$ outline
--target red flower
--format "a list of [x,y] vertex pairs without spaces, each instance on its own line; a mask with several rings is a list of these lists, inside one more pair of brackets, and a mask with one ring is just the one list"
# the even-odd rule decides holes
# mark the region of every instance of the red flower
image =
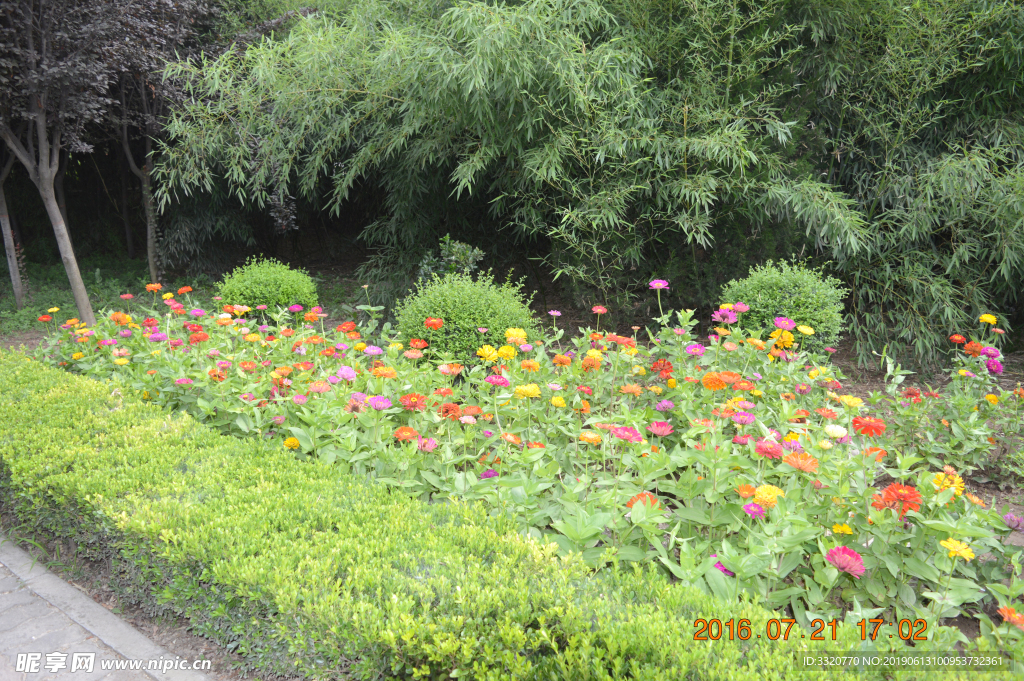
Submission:
[[828,420],[833,420],[837,418],[837,414],[833,410],[825,408],[819,408],[814,411],[824,418]]
[[593,391],[590,387],[584,386],[578,386],[577,390],[589,396],[593,396]]
[[439,396],[443,397],[452,396],[453,392],[450,388],[444,387],[446,388],[439,388],[434,390],[433,394]]
[[439,410],[439,414],[442,418],[446,418],[450,420],[458,420],[462,415],[461,408],[456,403],[444,403]]
[[432,330],[439,330],[443,325],[443,320],[439,318],[427,317],[424,323],[425,327]]
[[346,333],[356,330],[356,323],[353,321],[348,321],[341,324],[336,327],[336,331]]
[[52,321],[52,316],[50,315],[41,315],[38,319],[39,322],[47,322]]
[[414,338],[410,340],[409,344],[411,348],[422,350],[428,347],[427,341],[420,339]]
[[886,423],[881,419],[867,416],[863,417],[858,417],[853,418],[852,425],[857,433],[871,437],[875,437],[880,435],[886,431]]
[[404,409],[412,411],[423,411],[426,407],[426,396],[415,393],[403,395],[399,400]]
[[663,359],[659,359],[652,364],[651,371],[659,373],[659,377],[664,379],[670,377],[674,369],[673,365],[670,361]]
[[179,295],[183,295],[187,293],[191,292],[194,290],[189,286],[182,286],[184,287],[179,288],[177,292]]
[[888,508],[898,512],[900,518],[902,519],[908,511],[918,511],[923,497],[914,487],[897,483],[892,483],[885,489],[881,495],[874,494],[872,506],[880,510]]
[[962,344],[966,343],[966,338],[959,334],[954,334],[949,337],[950,341],[956,344]]
[[657,508],[659,504],[657,497],[646,491],[643,491],[630,499],[626,504],[627,508],[632,508],[637,502],[645,504],[653,508]]
[[199,332],[189,335],[189,341],[190,345],[195,345],[195,344],[209,340],[209,335],[204,332]]

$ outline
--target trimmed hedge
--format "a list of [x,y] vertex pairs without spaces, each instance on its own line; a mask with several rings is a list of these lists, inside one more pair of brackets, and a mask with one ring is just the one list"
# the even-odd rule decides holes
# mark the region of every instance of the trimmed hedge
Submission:
[[[115,383],[102,383],[46,368],[18,353],[0,353],[0,512],[16,516],[20,531],[75,544],[83,558],[110,560],[118,587],[153,611],[170,611],[189,618],[197,632],[236,649],[255,670],[312,677],[513,679],[805,679],[795,660],[808,651],[851,651],[861,647],[854,627],[841,626],[840,642],[693,640],[694,618],[748,618],[756,634],[773,614],[749,603],[723,604],[700,591],[671,584],[657,574],[614,570],[591,573],[579,559],[556,559],[554,551],[513,533],[511,522],[488,516],[480,506],[455,503],[428,505],[321,465],[298,462],[289,454],[256,439],[239,440],[220,435],[183,414],[168,414],[126,393]],[[951,650],[949,638],[933,644],[936,650]],[[919,671],[888,678],[915,678]],[[931,672],[927,678],[954,678]]]

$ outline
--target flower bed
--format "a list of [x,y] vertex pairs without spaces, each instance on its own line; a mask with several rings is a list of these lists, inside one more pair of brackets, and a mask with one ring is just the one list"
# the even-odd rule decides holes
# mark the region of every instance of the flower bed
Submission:
[[497,514],[510,515],[523,533],[557,543],[562,553],[578,552],[594,567],[611,559],[655,564],[682,582],[726,599],[754,593],[771,608],[786,608],[805,627],[815,617],[884,616],[932,622],[965,613],[979,616],[984,634],[1008,649],[1021,640],[1021,551],[1004,540],[1022,522],[966,492],[962,475],[987,463],[994,446],[1019,443],[1024,391],[1000,392],[992,376],[1000,371],[997,335],[986,317],[977,338],[951,337],[962,346],[952,384],[942,393],[899,388],[905,372],[890,366],[890,393],[872,398],[873,413],[860,399],[842,392],[842,378],[824,356],[800,352],[798,339],[815,331],[793,319],[777,318],[775,331],[762,340],[742,332],[742,302],[716,312],[716,334],[697,340],[687,312],[660,318],[662,330],[646,346],[634,338],[587,329],[570,341],[555,327],[549,337],[529,338],[519,329],[506,330],[506,346],[480,346],[475,359],[434,356],[430,337],[445,321],[428,316],[420,338],[399,339],[372,324],[363,328],[294,306],[258,321],[244,318],[259,311],[228,306],[215,315],[170,297],[164,315],[151,308],[110,313],[95,330],[66,322],[41,356],[78,372],[119,379],[165,407],[186,409],[226,432],[257,437],[424,499],[481,500]]

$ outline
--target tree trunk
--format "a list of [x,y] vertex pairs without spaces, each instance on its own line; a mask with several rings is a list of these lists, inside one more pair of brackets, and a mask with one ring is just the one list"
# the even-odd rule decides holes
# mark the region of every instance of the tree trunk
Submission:
[[147,226],[147,256],[151,282],[159,283],[159,274],[156,259],[156,212],[151,187],[151,177],[149,163],[142,166],[142,194]]
[[135,259],[134,239],[128,209],[128,184],[126,172],[126,161],[122,156],[120,160],[121,203],[120,207],[125,233],[128,259]]
[[24,294],[15,247],[15,243],[8,214],[6,199],[3,188],[3,179],[0,179],[0,229],[2,233],[8,267],[14,293],[16,308],[20,310],[24,304]]
[[71,242],[70,231],[70,225],[68,217],[64,187],[64,179],[66,172],[69,159],[66,150],[61,150],[59,157],[59,163],[58,170],[53,183],[56,200],[68,235],[69,243]]
[[81,274],[79,270],[67,229],[57,201],[52,182],[41,181],[38,186],[39,191],[48,215],[51,221],[63,263],[72,289],[80,320],[92,327],[95,323],[95,318]]

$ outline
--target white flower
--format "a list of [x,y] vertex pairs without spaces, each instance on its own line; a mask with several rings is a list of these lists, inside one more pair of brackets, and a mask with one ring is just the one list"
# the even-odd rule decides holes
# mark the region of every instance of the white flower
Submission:
[[828,436],[834,439],[838,439],[844,437],[848,434],[848,430],[844,427],[837,425],[832,424],[825,426],[824,431]]

